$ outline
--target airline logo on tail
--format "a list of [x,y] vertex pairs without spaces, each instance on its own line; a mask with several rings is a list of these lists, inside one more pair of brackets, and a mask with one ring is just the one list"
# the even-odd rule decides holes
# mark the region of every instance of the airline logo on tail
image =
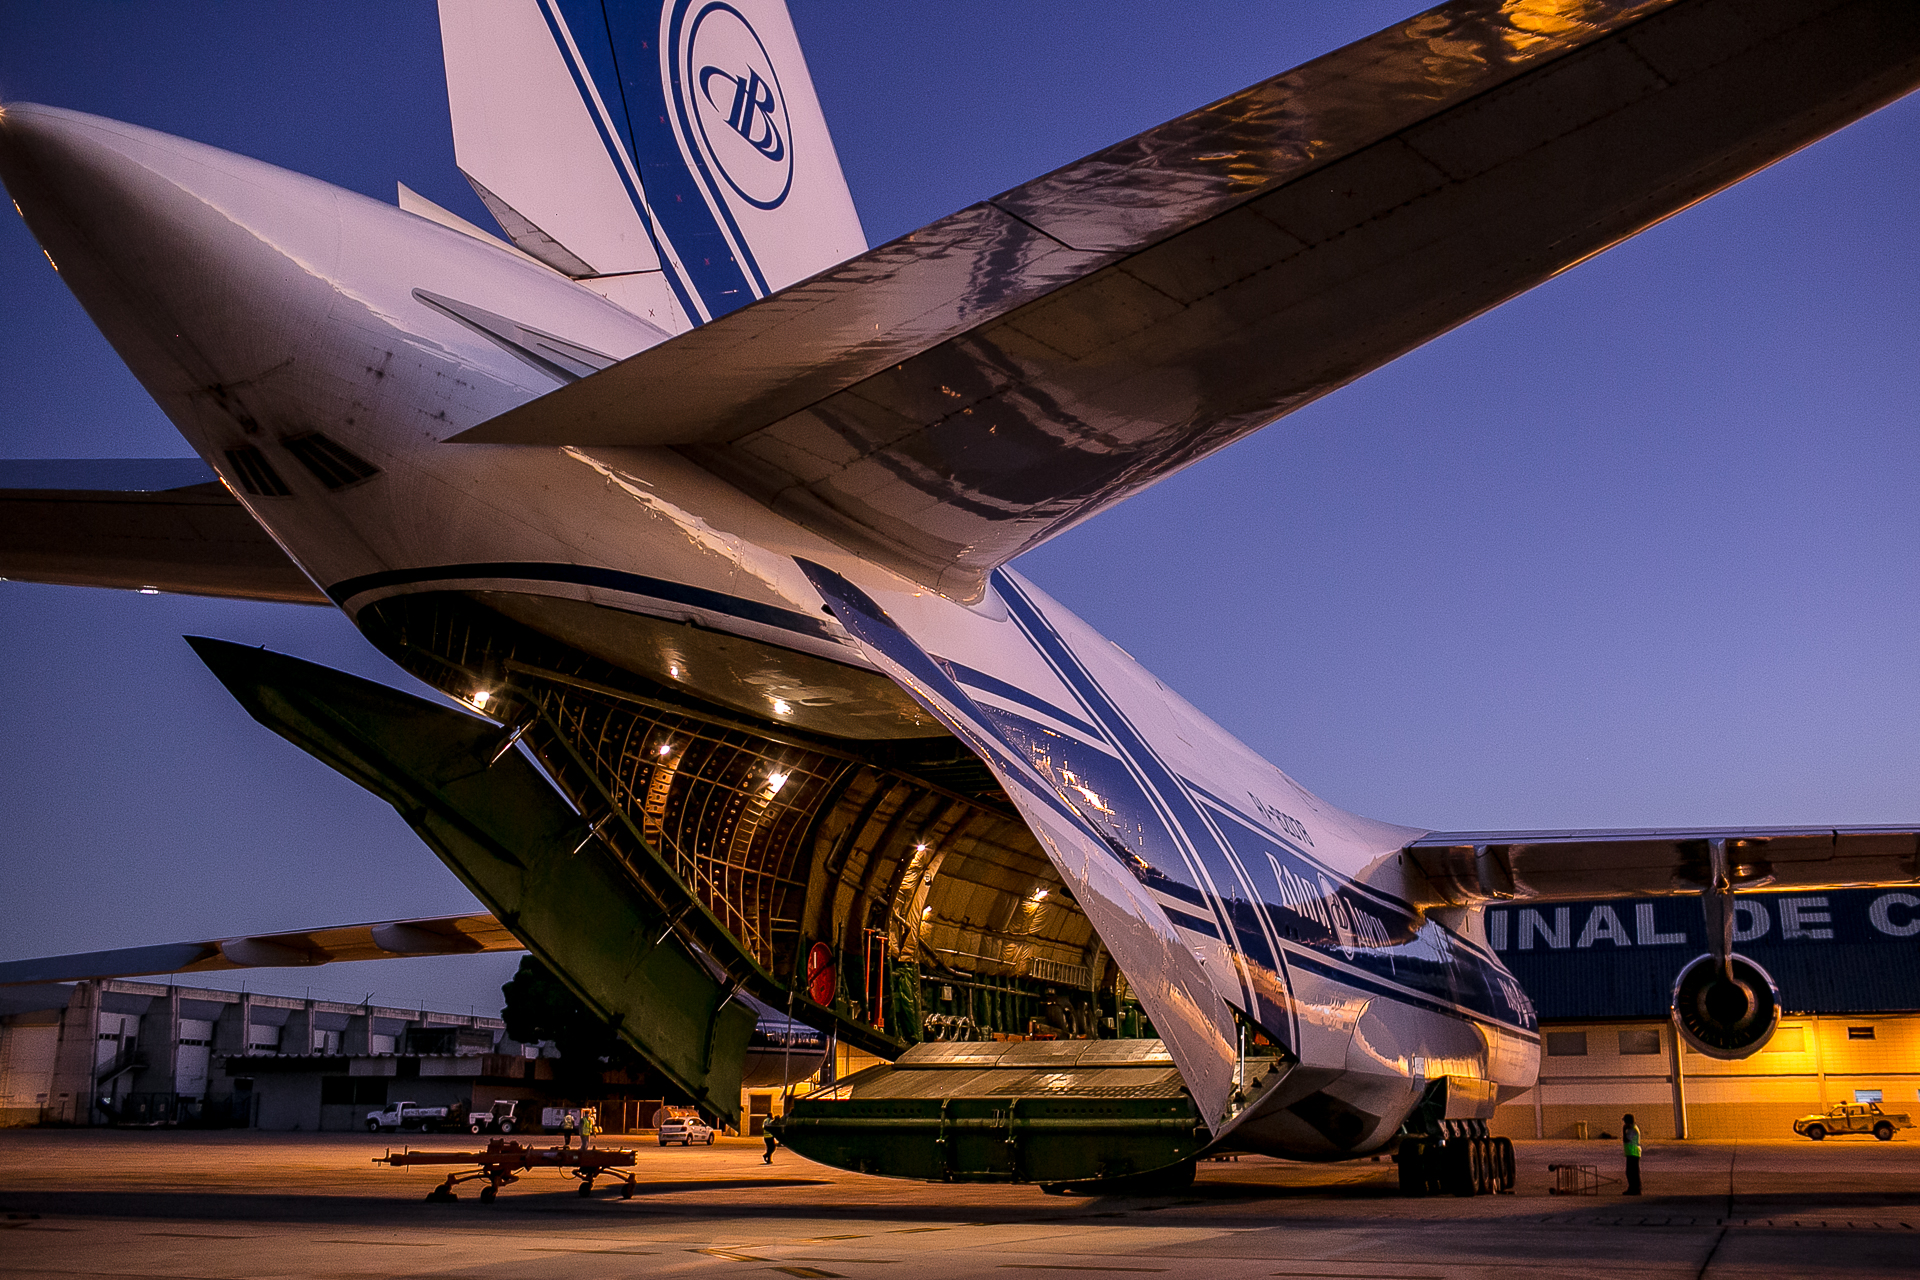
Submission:
[[784,0],[440,0],[457,159],[511,239],[535,257],[674,332],[750,303],[862,251],[867,247]]
[[696,139],[703,159],[739,197],[758,209],[772,210],[784,202],[793,185],[794,161],[792,131],[777,72],[763,42],[743,15],[731,5],[717,0],[702,7],[681,29],[681,48],[677,51],[679,111],[694,124],[687,132]]

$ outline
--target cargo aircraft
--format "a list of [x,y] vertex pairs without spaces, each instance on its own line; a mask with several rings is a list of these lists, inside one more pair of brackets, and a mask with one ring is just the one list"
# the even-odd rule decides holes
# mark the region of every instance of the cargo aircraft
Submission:
[[1341,812],[1232,738],[1008,564],[1113,504],[1913,89],[1920,80],[1920,10],[1901,0],[1455,0],[874,248],[866,245],[790,20],[779,0],[441,0],[456,157],[498,233],[402,189],[392,206],[208,146],[60,108],[9,102],[0,116],[0,179],[67,285],[204,462],[203,480],[45,487],[1,494],[0,575],[14,579],[329,605],[459,710],[273,653],[201,638],[199,654],[254,717],[390,802],[492,912],[5,965],[12,981],[526,947],[693,1098],[731,1118],[760,1001],[891,1061],[792,1107],[784,1131],[796,1150],[870,1172],[1075,1185],[1186,1171],[1204,1149],[1335,1160],[1399,1146],[1408,1189],[1487,1190],[1512,1174],[1485,1121],[1537,1078],[1536,1014],[1485,935],[1483,904],[1669,893],[1699,896],[1709,947],[1675,978],[1675,1028],[1700,1053],[1739,1058],[1765,1045],[1780,1012],[1772,979],[1733,950],[1735,893],[1756,886],[1865,886],[1920,878],[1920,828],[1430,832]]

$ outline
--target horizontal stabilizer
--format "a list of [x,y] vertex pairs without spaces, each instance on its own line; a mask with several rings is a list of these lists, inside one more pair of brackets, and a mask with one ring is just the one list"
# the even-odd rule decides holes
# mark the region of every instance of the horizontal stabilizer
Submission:
[[1514,832],[1435,832],[1407,846],[1407,851],[1442,900],[1456,904],[1507,899],[1542,901],[1698,892],[1712,881],[1713,841],[1725,841],[1727,871],[1733,888],[1837,888],[1920,881],[1920,825],[1906,826],[1581,830]]
[[1436,9],[951,216],[463,433],[456,441],[585,446],[673,446],[795,520],[952,597],[974,597],[986,572],[1050,536],[1907,92],[1920,78],[1920,8],[1905,0],[1818,0],[1757,6],[1737,0],[1559,0],[1521,5],[1465,0]]
[[0,462],[0,554],[0,579],[308,604],[328,604],[328,600],[199,459],[149,459],[145,460],[41,460]]
[[492,916],[482,913],[384,922],[191,942],[154,945],[0,963],[0,986],[35,983],[54,983],[179,973],[200,973],[241,968],[306,966],[345,961],[524,950],[524,945]]

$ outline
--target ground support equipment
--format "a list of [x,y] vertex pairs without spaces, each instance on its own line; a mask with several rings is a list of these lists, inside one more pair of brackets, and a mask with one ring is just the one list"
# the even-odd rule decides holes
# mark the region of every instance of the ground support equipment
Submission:
[[485,1151],[475,1152],[400,1149],[373,1159],[372,1163],[385,1163],[391,1166],[434,1165],[475,1166],[453,1171],[424,1198],[431,1203],[456,1200],[455,1186],[464,1181],[486,1179],[478,1197],[485,1203],[494,1200],[500,1188],[519,1180],[520,1173],[549,1168],[579,1181],[578,1195],[590,1196],[595,1180],[603,1177],[622,1180],[621,1198],[631,1198],[637,1188],[632,1173],[623,1171],[635,1166],[635,1152],[631,1149],[522,1146],[519,1142],[497,1139],[489,1142]]
[[1598,1195],[1601,1178],[1595,1165],[1568,1163],[1555,1163],[1548,1166],[1549,1171],[1553,1176],[1553,1184],[1548,1190],[1548,1195]]

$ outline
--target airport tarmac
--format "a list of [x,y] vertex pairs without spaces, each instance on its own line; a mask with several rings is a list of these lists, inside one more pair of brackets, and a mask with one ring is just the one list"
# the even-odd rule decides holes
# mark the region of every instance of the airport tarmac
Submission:
[[[367,1135],[18,1130],[0,1132],[0,1273],[10,1277],[611,1277],[632,1275],[858,1277],[1165,1275],[1412,1280],[1581,1274],[1647,1277],[1867,1276],[1920,1274],[1920,1140],[1649,1144],[1643,1198],[1627,1199],[1605,1181],[1597,1197],[1549,1197],[1549,1163],[1582,1162],[1618,1178],[1617,1142],[1519,1142],[1519,1191],[1501,1197],[1402,1199],[1389,1161],[1303,1167],[1258,1157],[1204,1165],[1191,1191],[1163,1197],[1051,1197],[1031,1187],[953,1186],[893,1181],[830,1170],[783,1151],[764,1166],[759,1141],[722,1139],[710,1148],[660,1148],[644,1136],[599,1144],[635,1147],[640,1193],[628,1200],[604,1189],[584,1200],[556,1173],[532,1174],[486,1205],[469,1185],[454,1204],[425,1203],[435,1173],[370,1164],[390,1143]],[[415,1147],[472,1149],[472,1139],[438,1135],[410,1139]]]

